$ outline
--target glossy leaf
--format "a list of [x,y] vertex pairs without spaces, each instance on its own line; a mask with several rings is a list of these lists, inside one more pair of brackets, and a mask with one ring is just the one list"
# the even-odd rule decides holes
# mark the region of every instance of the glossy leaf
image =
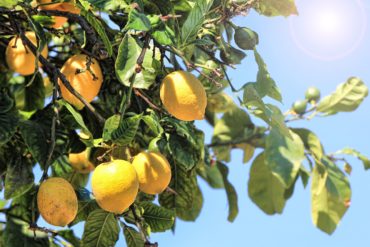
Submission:
[[196,37],[198,33],[198,32],[202,26],[206,16],[210,9],[213,3],[213,0],[205,0],[203,1],[197,1],[191,11],[185,22],[182,27],[181,32],[182,44],[185,45],[191,43]]
[[127,247],[143,247],[144,245],[144,241],[141,235],[138,231],[133,228],[129,226],[125,226],[123,229],[124,236],[126,241]]
[[118,239],[119,231],[119,227],[118,222],[113,213],[107,212],[101,209],[97,209],[90,213],[85,224],[84,231],[82,239],[81,247],[94,247],[98,246],[101,247],[109,247],[114,246]]
[[167,230],[171,228],[174,223],[175,215],[174,211],[161,207],[150,202],[142,202],[138,205],[143,208],[144,212],[143,212],[142,216],[147,224],[149,225],[152,232],[162,232]]

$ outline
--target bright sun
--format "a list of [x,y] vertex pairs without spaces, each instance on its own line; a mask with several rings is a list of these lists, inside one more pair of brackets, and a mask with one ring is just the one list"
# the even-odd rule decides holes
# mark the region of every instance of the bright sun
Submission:
[[360,0],[301,0],[297,2],[299,10],[299,16],[290,18],[290,25],[292,37],[299,48],[309,55],[318,59],[327,60],[333,60],[345,57],[356,49],[363,39],[365,33],[367,22],[367,18],[365,10]]

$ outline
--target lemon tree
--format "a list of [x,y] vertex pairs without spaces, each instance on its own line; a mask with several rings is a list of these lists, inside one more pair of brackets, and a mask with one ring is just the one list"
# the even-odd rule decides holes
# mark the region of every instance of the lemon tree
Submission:
[[[315,226],[328,234],[332,234],[350,206],[351,194],[349,174],[352,168],[345,159],[348,154],[357,157],[369,170],[370,160],[359,151],[348,147],[336,152],[325,150],[319,137],[309,129],[290,127],[292,121],[310,119],[355,111],[368,95],[368,88],[359,77],[343,78],[343,82],[329,95],[321,95],[319,88],[311,88],[301,94],[306,99],[295,102],[290,109],[281,109],[282,95],[258,50],[259,37],[257,33],[248,27],[241,27],[232,22],[234,17],[247,16],[250,10],[269,17],[295,15],[297,11],[294,0],[108,0],[79,0],[73,1],[51,0],[1,0],[0,5],[0,188],[3,196],[0,200],[0,212],[6,219],[0,223],[0,245],[9,247],[30,246],[114,246],[122,233],[129,247],[158,246],[150,233],[175,230],[177,220],[195,221],[200,214],[206,197],[197,183],[204,179],[213,189],[224,189],[229,203],[228,221],[234,221],[239,210],[237,193],[228,177],[233,149],[240,149],[244,151],[243,163],[250,163],[250,174],[247,191],[251,201],[264,212],[270,215],[282,213],[299,179],[306,186],[310,181],[312,217]],[[228,70],[253,57],[258,69],[255,82],[244,82],[242,78],[229,79]],[[196,127],[196,121],[206,121],[213,130],[211,143],[205,141],[204,132]],[[83,222],[84,228],[83,234],[75,234],[72,227]]]

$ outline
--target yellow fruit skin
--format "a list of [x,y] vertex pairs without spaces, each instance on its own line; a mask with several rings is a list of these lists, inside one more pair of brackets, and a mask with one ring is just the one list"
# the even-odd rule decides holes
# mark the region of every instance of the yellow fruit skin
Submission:
[[76,194],[71,184],[66,180],[62,178],[53,177],[48,179],[41,184],[38,191],[37,198],[37,203],[39,211],[45,221],[52,225],[59,226],[65,226],[74,220],[77,214],[78,206],[78,202]]
[[56,10],[54,9],[63,3],[56,3],[50,4],[55,1],[51,0],[38,0],[39,4],[44,4],[46,5],[42,5],[41,8],[45,10]]
[[101,208],[109,212],[120,214],[122,213],[134,202],[138,192],[139,184],[136,172],[133,166],[129,162],[122,160],[116,160],[98,165],[93,173],[91,182],[92,186],[92,190],[98,204]]
[[186,121],[200,120],[204,118],[205,109],[207,104],[207,100],[206,93],[203,86],[199,80],[192,74],[188,72],[184,71],[176,71],[167,75],[163,80],[160,89],[160,97],[163,104],[167,111],[175,117],[181,120]]
[[69,156],[69,161],[72,167],[78,172],[83,174],[87,174],[95,169],[95,167],[88,159],[88,153],[86,149],[85,151],[84,151],[80,153],[70,153]]
[[171,169],[170,165],[167,160],[163,155],[158,152],[141,152],[135,157],[132,163],[136,170],[138,176],[139,182],[139,186],[140,190],[148,194],[158,194],[162,192],[166,189],[170,182],[171,178]]
[[[99,64],[96,59],[92,58],[92,62],[90,66],[90,71],[87,70],[87,66],[88,56],[81,54],[73,56],[67,60],[61,69],[61,71],[65,76],[75,90],[80,93],[87,102],[91,102],[98,94],[100,90],[103,80],[103,75]],[[59,85],[61,90],[62,96],[66,101],[73,105],[78,109],[82,109],[85,105],[69,91],[59,79]],[[82,72],[76,74],[77,69]],[[93,74],[98,78],[94,79]]]
[[[32,52],[29,48],[24,46],[21,39],[14,37],[9,43],[6,50],[6,60],[8,65],[11,70],[16,72],[22,75],[29,75],[34,73],[35,69],[35,62],[36,58]],[[35,32],[26,32],[25,35],[36,47],[37,45],[37,41]],[[48,52],[48,48],[45,46],[41,53],[43,57],[47,58]],[[42,63],[39,63],[40,68]]]
[[[77,7],[71,2],[64,2],[62,3],[58,3],[46,5],[42,5],[40,8],[44,10],[55,10],[73,13],[76,14],[80,14],[80,9]],[[68,18],[60,16],[53,16],[54,18],[54,24],[52,27],[57,29],[58,28],[62,27],[68,20]],[[53,2],[50,0],[40,0],[42,1],[38,1],[43,4]]]

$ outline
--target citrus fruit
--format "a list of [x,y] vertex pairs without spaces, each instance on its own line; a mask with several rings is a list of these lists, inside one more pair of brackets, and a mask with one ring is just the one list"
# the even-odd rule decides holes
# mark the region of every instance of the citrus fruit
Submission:
[[77,214],[78,206],[78,202],[76,194],[71,184],[66,180],[62,178],[54,177],[48,179],[41,184],[38,191],[37,198],[37,203],[39,211],[45,221],[52,225],[59,226],[64,226],[68,224],[73,221]]
[[[96,59],[92,58],[82,54],[78,54],[80,55],[75,55],[68,59],[62,67],[61,71],[74,89],[81,94],[81,95],[87,102],[91,102],[98,94],[100,90],[103,81],[103,77],[100,65],[99,64]],[[85,105],[69,91],[59,79],[59,83],[61,91],[62,97],[68,102],[73,105],[78,109],[82,109]],[[87,68],[89,64],[90,69]]]
[[145,193],[150,194],[158,194],[162,192],[166,189],[170,182],[171,178],[171,169],[170,165],[167,160],[163,155],[158,152],[141,152],[135,157],[132,163],[136,170],[138,176],[139,184],[139,189]]
[[167,75],[163,80],[160,89],[160,97],[163,104],[167,111],[175,117],[181,120],[186,121],[200,120],[204,118],[205,109],[207,104],[207,100],[206,93],[202,84],[194,75],[188,72],[182,71],[176,71]]
[[305,97],[309,102],[313,101],[317,102],[320,99],[321,95],[320,90],[318,88],[314,87],[311,87],[307,89],[305,93]]
[[[35,64],[36,58],[32,52],[29,48],[24,46],[21,39],[19,37],[15,37],[9,41],[6,51],[6,60],[8,65],[11,70],[16,72],[22,75],[29,75],[34,73],[36,68]],[[36,47],[37,45],[37,41],[35,32],[26,32],[25,35]],[[48,54],[48,49],[46,45],[40,54],[46,58]],[[38,64],[41,66],[41,63]]]
[[[80,9],[79,8],[75,6],[73,2],[62,2],[64,3],[59,3],[44,5],[43,5],[39,8],[46,10],[56,10],[65,12],[69,12],[74,14],[78,14],[80,13]],[[52,27],[57,29],[58,28],[62,27],[68,20],[68,18],[61,16],[53,16],[54,20],[54,24]],[[53,1],[49,0],[43,0],[39,2],[42,3],[49,3]]]
[[92,184],[92,190],[98,204],[101,208],[109,212],[120,214],[124,212],[134,201],[137,195],[139,187],[139,184],[136,172],[132,164],[123,160],[115,160],[98,165],[93,173],[91,182]]
[[307,107],[307,101],[305,100],[298,100],[295,102],[294,103],[292,107],[293,111],[298,114],[302,114],[306,111]]
[[42,5],[40,7],[45,10],[56,10],[54,9],[62,4],[62,3],[54,1],[55,0],[38,0],[38,3]]
[[254,48],[258,43],[258,36],[255,32],[248,28],[244,27],[240,27],[235,30],[234,39],[238,47],[244,50],[253,50]]
[[94,170],[95,168],[94,164],[89,161],[88,157],[89,153],[87,149],[86,150],[80,153],[70,153],[69,156],[69,162],[74,169],[80,173],[86,174]]

